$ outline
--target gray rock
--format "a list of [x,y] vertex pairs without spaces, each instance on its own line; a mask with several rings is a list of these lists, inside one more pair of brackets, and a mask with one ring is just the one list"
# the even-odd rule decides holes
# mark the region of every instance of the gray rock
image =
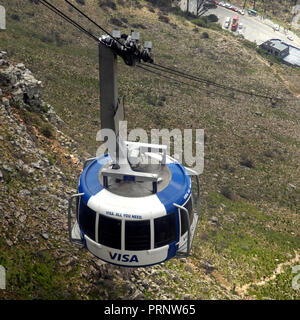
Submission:
[[19,195],[22,197],[26,197],[31,195],[31,192],[29,190],[25,189],[19,191]]
[[290,183],[287,185],[292,189],[296,190],[296,186]]
[[21,214],[19,211],[15,211],[15,217],[18,218]]
[[21,69],[22,71],[26,71],[24,70],[26,69],[24,64],[22,63],[20,63],[16,65],[16,68]]
[[19,221],[22,223],[24,223],[26,221],[26,217],[27,216],[23,215],[19,217]]
[[5,60],[6,58],[7,60],[7,52],[5,51],[1,51],[0,54],[0,58]]
[[5,164],[3,166],[3,170],[9,172],[13,172],[13,169],[9,166]]
[[49,238],[49,235],[46,233],[42,233],[41,236],[46,240],[50,239]]
[[130,298],[132,300],[144,300],[145,298],[144,294],[139,290],[137,289],[132,295]]
[[11,240],[7,239],[6,242],[9,247],[10,247],[14,244],[13,243]]
[[42,169],[43,168],[42,163],[42,161],[40,160],[34,163],[31,163],[32,166],[37,169]]
[[255,115],[259,116],[263,116],[263,113],[259,111],[257,111],[256,110]]
[[29,174],[30,174],[34,173],[35,169],[32,168],[25,164],[22,168],[23,170]]
[[212,216],[210,219],[210,221],[214,223],[218,223],[218,218],[216,216]]
[[7,98],[3,97],[2,100],[2,102],[5,107],[9,107],[10,105],[9,100]]
[[18,88],[18,89],[12,92],[12,100],[16,103],[22,104],[23,103],[24,95],[24,94],[21,88]]
[[200,260],[200,263],[201,267],[209,271],[212,271],[216,269],[214,265],[209,262],[204,260]]
[[12,202],[10,203],[10,207],[12,210],[16,209],[16,205]]

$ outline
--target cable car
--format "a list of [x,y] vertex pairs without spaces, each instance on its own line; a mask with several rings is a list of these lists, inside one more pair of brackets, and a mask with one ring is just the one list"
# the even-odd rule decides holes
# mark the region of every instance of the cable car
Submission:
[[[107,154],[101,157],[88,160],[79,180],[78,193],[71,198],[69,209],[69,222],[71,218],[72,199],[76,197],[76,222],[72,229],[69,224],[70,236],[71,240],[84,246],[94,255],[107,262],[121,266],[134,267],[148,266],[159,263],[174,257],[185,257],[189,255],[199,216],[199,180],[197,175],[172,158],[164,154],[159,164],[148,165],[143,168],[144,172],[156,172],[158,176],[156,185],[140,176],[141,170],[138,176],[118,174],[106,176],[106,170],[112,166],[112,158]],[[193,192],[192,187],[192,177],[195,177],[197,184],[197,190]],[[129,142],[140,149],[141,144]],[[149,148],[154,146],[149,144]]]
[[[174,257],[187,257],[190,252],[199,216],[199,178],[196,172],[184,166],[173,158],[167,155],[167,146],[124,141],[120,135],[118,128],[119,122],[124,120],[123,103],[117,98],[116,69],[116,55],[112,48],[118,44],[113,44],[111,39],[107,38],[99,44],[101,127],[110,129],[118,136],[117,152],[111,152],[86,161],[78,182],[78,193],[73,195],[69,201],[68,219],[69,235],[71,241],[85,248],[98,258],[109,263],[126,267],[139,267],[157,264]],[[124,61],[133,66],[137,51],[133,50],[133,56],[126,51],[124,55]],[[76,198],[75,223],[72,223],[74,213],[73,202]],[[130,41],[138,41],[139,35],[133,34]],[[147,56],[147,52],[143,52],[143,56]],[[113,32],[115,36],[121,33]],[[152,45],[148,43],[148,50]]]

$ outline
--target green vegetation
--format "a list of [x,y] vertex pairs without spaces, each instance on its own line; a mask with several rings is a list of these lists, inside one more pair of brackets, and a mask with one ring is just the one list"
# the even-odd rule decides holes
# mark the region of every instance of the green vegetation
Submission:
[[218,24],[215,23],[219,20],[218,19],[215,15],[210,15],[208,16],[201,17],[199,18],[193,19],[190,21],[200,27],[207,28],[215,30],[222,30],[222,27]]
[[[129,33],[132,28],[141,32],[141,40],[152,40],[154,45],[153,53],[157,63],[168,66],[232,87],[283,98],[274,105],[270,101],[197,83],[199,89],[177,84],[127,66],[118,59],[119,95],[124,97],[129,130],[142,126],[148,133],[153,128],[181,129],[202,127],[205,131],[205,167],[201,176],[201,216],[191,256],[187,261],[173,260],[152,269],[156,273],[150,280],[157,281],[160,291],[145,287],[146,298],[159,299],[159,291],[169,294],[171,298],[183,299],[187,293],[193,299],[213,299],[262,298],[297,299],[297,293],[291,287],[291,274],[289,265],[273,280],[261,286],[254,285],[265,277],[271,276],[280,263],[289,262],[300,248],[299,227],[299,137],[299,105],[285,84],[292,84],[296,93],[300,82],[300,70],[286,67],[276,63],[271,67],[261,57],[265,55],[252,43],[220,30],[216,23],[204,18],[187,17],[176,9],[162,10],[164,3],[156,1],[157,7],[148,1],[79,1],[81,9],[108,30],[112,30],[111,18],[116,18],[124,24],[120,31]],[[15,207],[26,212],[28,221],[24,224],[25,230],[18,230],[21,235],[39,237],[40,247],[29,237],[28,246],[19,240],[10,248],[4,239],[15,232],[14,219],[7,230],[0,225],[0,263],[8,268],[8,290],[1,292],[1,298],[26,298],[61,299],[86,298],[97,299],[126,297],[120,279],[103,279],[95,270],[82,267],[82,260],[91,265],[91,256],[85,252],[77,253],[80,262],[69,268],[65,261],[75,249],[64,241],[56,240],[56,236],[68,238],[66,229],[58,236],[55,223],[66,226],[65,216],[52,217],[58,205],[57,199],[47,198],[41,193],[40,198],[45,203],[41,208],[19,197],[18,193],[25,188],[29,190],[45,185],[50,189],[49,193],[64,195],[65,189],[76,188],[77,180],[71,175],[81,171],[81,164],[76,167],[65,159],[64,150],[59,150],[56,131],[42,116],[32,110],[23,110],[14,106],[36,144],[46,152],[49,164],[60,168],[64,174],[51,180],[46,173],[37,170],[33,176],[22,171],[7,173],[0,167],[4,174],[5,194],[14,199]],[[10,9],[6,31],[0,33],[0,48],[6,50],[12,63],[23,62],[43,84],[43,99],[52,106],[65,123],[61,130],[75,140],[76,148],[82,159],[95,154],[98,144],[95,138],[100,126],[99,116],[98,57],[97,45],[43,7],[24,0],[4,0],[3,4]],[[15,134],[5,122],[0,128],[0,147],[1,161],[14,163],[19,160],[12,151]],[[50,239],[46,242],[39,235],[41,223],[49,228]],[[38,159],[28,154],[19,156],[26,163],[35,163]],[[81,23],[100,37],[101,32],[81,19]],[[66,257],[58,262],[54,253],[59,248]],[[76,20],[77,15],[63,4],[62,8]],[[9,206],[7,214],[13,220],[16,211]],[[249,284],[248,292],[242,293],[237,288]],[[89,281],[81,273],[86,273],[94,282]],[[37,140],[36,131],[41,134]]]
[[[46,250],[33,251],[32,248],[23,245],[19,245],[11,249],[6,248],[5,250],[0,250],[0,265],[4,265],[6,268],[7,280],[7,290],[13,293],[12,298],[17,299],[75,299],[79,297],[71,285],[77,275],[79,268],[75,266],[68,273],[64,272],[60,265],[55,261],[50,253]],[[0,243],[1,249],[5,246],[2,239]],[[14,263],[18,260],[18,264]]]

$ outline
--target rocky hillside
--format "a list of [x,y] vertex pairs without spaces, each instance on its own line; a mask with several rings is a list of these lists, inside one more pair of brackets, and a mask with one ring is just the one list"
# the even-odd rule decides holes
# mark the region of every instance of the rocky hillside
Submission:
[[[0,112],[0,264],[7,268],[7,290],[0,290],[0,298],[91,299],[125,298],[132,299],[296,299],[300,294],[291,287],[293,276],[291,268],[299,263],[300,236],[299,231],[299,164],[300,130],[299,115],[300,71],[265,59],[259,55],[252,44],[219,30],[197,27],[181,16],[152,5],[149,1],[85,1],[80,7],[100,24],[109,29],[116,28],[140,31],[144,39],[153,41],[156,61],[231,86],[280,97],[282,101],[274,105],[270,101],[241,95],[226,98],[182,86],[175,86],[167,81],[125,66],[122,62],[118,63],[120,95],[125,95],[126,114],[130,128],[203,128],[205,132],[205,167],[201,179],[201,217],[191,257],[186,260],[172,260],[152,268],[123,269],[104,264],[69,243],[67,229],[67,198],[76,191],[77,178],[85,158],[95,154],[97,147],[95,137],[99,127],[99,97],[97,59],[97,47],[92,45],[87,38],[32,1],[3,0],[8,12],[7,30],[0,33],[0,48],[8,53],[1,52],[0,73],[1,103]],[[79,17],[64,4],[58,1],[53,1],[74,18]]]
[[122,282],[128,278],[127,274],[112,267],[108,267],[87,254],[71,246],[68,240],[67,229],[67,209],[69,196],[76,191],[72,186],[82,166],[82,156],[77,154],[75,141],[58,130],[65,124],[56,114],[52,107],[41,99],[41,81],[36,80],[32,73],[21,63],[14,65],[8,62],[6,52],[0,51],[0,117],[1,121],[0,134],[0,217],[1,221],[0,230],[0,263],[7,269],[7,291],[0,291],[0,298],[28,299],[45,298],[57,298],[61,299],[74,298],[116,298],[124,292],[124,297],[144,297],[128,280],[119,289],[118,282],[113,282],[116,274]]

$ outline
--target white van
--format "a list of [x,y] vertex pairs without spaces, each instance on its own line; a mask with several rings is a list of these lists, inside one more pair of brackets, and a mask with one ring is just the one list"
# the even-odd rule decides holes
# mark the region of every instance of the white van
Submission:
[[230,25],[231,19],[230,17],[227,17],[225,21],[224,27],[228,29]]

